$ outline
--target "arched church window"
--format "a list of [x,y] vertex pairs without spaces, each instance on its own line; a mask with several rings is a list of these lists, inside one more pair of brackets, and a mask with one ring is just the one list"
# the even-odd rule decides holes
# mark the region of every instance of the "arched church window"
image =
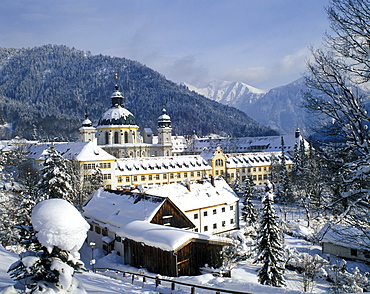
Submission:
[[109,133],[107,132],[105,132],[105,144],[108,145],[109,143]]
[[114,144],[119,144],[119,134],[120,133],[116,132],[114,134]]
[[128,132],[125,132],[124,135],[124,142],[127,143],[128,143]]

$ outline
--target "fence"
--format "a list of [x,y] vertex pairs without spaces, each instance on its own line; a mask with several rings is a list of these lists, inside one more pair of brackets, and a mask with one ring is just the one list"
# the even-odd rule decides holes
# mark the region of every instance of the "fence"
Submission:
[[253,293],[246,292],[242,292],[233,290],[221,289],[212,287],[208,287],[199,285],[196,285],[179,281],[176,281],[156,276],[152,276],[136,273],[114,269],[106,268],[95,268],[95,271],[112,271],[116,273],[122,273],[123,278],[128,276],[126,275],[131,275],[131,283],[133,284],[135,280],[136,277],[142,277],[142,281],[144,285],[147,281],[148,278],[148,280],[152,280],[155,282],[155,286],[156,288],[164,282],[168,282],[170,284],[171,290],[171,291],[175,290],[176,286],[176,285],[180,285],[187,286],[190,288],[190,294],[195,294],[196,292],[195,293],[196,288],[201,289],[213,291],[217,294],[225,293],[242,294],[251,294]]

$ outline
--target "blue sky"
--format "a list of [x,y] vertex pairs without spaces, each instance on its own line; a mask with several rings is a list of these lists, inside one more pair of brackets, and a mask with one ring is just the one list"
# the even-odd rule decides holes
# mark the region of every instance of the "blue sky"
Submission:
[[267,89],[289,83],[300,77],[305,70],[305,64],[310,55],[309,46],[320,47],[324,33],[329,27],[325,10],[330,0],[104,0],[60,0],[56,1],[44,0],[1,0],[0,5],[0,47],[32,47],[47,44],[62,44],[92,53],[123,57],[136,60],[159,72],[175,82],[185,82],[198,86],[204,86],[212,80],[242,81],[258,88]]

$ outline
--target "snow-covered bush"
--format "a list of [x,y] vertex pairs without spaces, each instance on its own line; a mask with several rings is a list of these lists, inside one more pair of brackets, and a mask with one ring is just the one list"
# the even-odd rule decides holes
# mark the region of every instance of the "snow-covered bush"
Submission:
[[20,260],[13,264],[9,269],[11,277],[17,281],[15,293],[28,293],[29,290],[33,293],[69,293],[78,294],[86,292],[74,277],[75,273],[83,269],[83,264],[79,260],[79,255],[78,251],[84,242],[89,225],[75,208],[65,200],[61,199],[50,199],[40,202],[34,209],[32,215],[32,222],[37,238],[35,246],[38,250],[25,252],[20,255]]

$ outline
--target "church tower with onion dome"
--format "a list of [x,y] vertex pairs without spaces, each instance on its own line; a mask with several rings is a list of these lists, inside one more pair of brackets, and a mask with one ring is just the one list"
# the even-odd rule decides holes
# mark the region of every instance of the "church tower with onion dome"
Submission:
[[112,104],[110,108],[103,114],[98,123],[97,130],[97,144],[103,146],[110,145],[131,143],[135,144],[140,142],[139,140],[140,136],[138,132],[139,127],[134,116],[131,112],[124,108],[123,102],[124,98],[122,94],[119,90],[118,83],[118,78],[116,74],[116,82],[115,91],[112,93],[111,98]]
[[160,149],[159,154],[161,156],[169,156],[171,155],[172,143],[172,129],[170,116],[166,114],[166,109],[162,109],[162,114],[158,119],[158,145],[162,146],[158,149]]
[[85,119],[82,123],[82,127],[79,129],[80,133],[80,138],[81,142],[92,142],[96,140],[95,135],[96,130],[93,126],[91,121],[89,118],[87,108],[85,111]]
[[139,127],[133,114],[124,107],[124,97],[119,90],[118,83],[118,76],[116,73],[116,82],[115,89],[111,96],[111,105],[109,109],[105,111],[99,120],[96,128],[93,127],[86,110],[85,118],[80,129],[80,140],[83,142],[96,141],[96,144],[112,155],[118,158],[133,158],[159,156],[172,156],[172,145],[171,138],[172,130],[170,117],[166,113],[164,108],[162,114],[158,119],[158,137],[153,141],[152,131],[148,128],[144,128],[144,140],[139,131]]

